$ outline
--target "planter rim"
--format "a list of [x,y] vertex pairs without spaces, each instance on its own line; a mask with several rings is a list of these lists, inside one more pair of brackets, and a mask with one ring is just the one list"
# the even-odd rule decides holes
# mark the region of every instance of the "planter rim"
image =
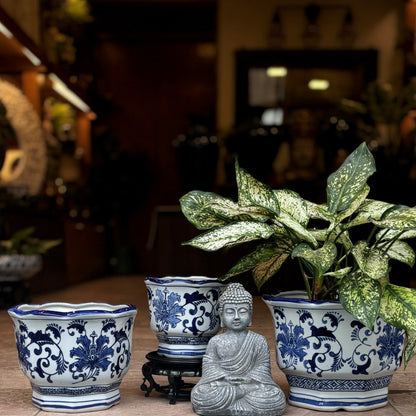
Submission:
[[286,292],[282,292],[276,295],[262,295],[262,300],[269,302],[288,302],[288,303],[308,305],[311,307],[321,305],[329,305],[333,306],[337,305],[341,305],[340,300],[308,300],[306,291],[290,291]]
[[32,317],[68,317],[70,318],[95,315],[116,315],[133,312],[137,314],[137,309],[134,305],[126,304],[113,305],[106,303],[101,303],[91,302],[78,304],[62,302],[50,302],[52,303],[36,304],[24,304],[13,307],[8,310],[9,315],[16,317],[23,317],[27,316]]
[[203,276],[165,276],[163,277],[145,277],[145,283],[151,283],[169,285],[173,285],[171,286],[178,285],[210,285],[214,284],[220,286],[226,285],[217,279],[218,278]]

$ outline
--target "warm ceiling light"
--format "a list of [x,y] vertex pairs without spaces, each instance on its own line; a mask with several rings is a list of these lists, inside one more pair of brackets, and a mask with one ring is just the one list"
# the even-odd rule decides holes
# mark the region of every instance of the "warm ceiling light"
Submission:
[[287,74],[287,68],[283,67],[274,66],[267,68],[267,76],[272,77],[285,77]]
[[9,38],[13,38],[13,34],[12,33],[5,25],[0,22],[0,32],[4,34],[5,36]]
[[26,47],[22,47],[22,51],[23,53],[35,67],[41,65],[41,60],[27,48]]
[[60,95],[67,100],[72,104],[79,109],[84,112],[89,112],[90,108],[85,102],[66,86],[64,82],[55,74],[51,73],[49,77],[52,82],[52,86],[53,90],[57,92]]
[[308,84],[308,88],[312,90],[327,90],[329,87],[329,81],[324,79],[311,79]]

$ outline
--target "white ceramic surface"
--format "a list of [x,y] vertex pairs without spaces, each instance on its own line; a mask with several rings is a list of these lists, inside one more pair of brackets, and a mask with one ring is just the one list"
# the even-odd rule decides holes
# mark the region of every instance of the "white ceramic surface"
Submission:
[[19,281],[24,279],[28,279],[41,270],[42,266],[42,256],[38,254],[29,255],[15,254],[4,254],[0,256],[0,282],[14,282]]
[[13,322],[20,368],[30,381],[32,388],[32,403],[43,410],[58,412],[81,412],[107,409],[120,401],[119,386],[129,367],[130,362],[133,325],[137,310],[134,306],[126,304],[114,305],[98,303],[71,304],[67,303],[48,303],[40,305],[24,304],[8,310]]
[[199,359],[204,355],[209,339],[217,333],[220,327],[220,319],[218,313],[218,299],[225,285],[216,279],[203,276],[175,277],[166,276],[161,278],[147,277],[145,281],[148,293],[150,316],[150,326],[157,336],[159,343],[157,352],[164,357],[183,359]]
[[393,373],[400,367],[404,343],[404,331],[393,327],[378,318],[371,332],[344,310],[339,302],[313,302],[303,299],[262,296],[274,317],[276,342],[276,357],[278,366],[286,374],[290,387],[288,402],[292,405],[319,410],[334,411],[342,409],[354,411],[369,410],[386,405],[388,389]]

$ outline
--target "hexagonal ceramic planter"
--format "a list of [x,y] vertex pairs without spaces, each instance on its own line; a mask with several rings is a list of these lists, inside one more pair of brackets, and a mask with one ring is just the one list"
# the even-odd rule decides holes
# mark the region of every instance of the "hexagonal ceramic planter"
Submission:
[[70,304],[66,303],[48,303],[40,305],[25,304],[9,309],[9,314],[13,321],[19,362],[21,369],[32,385],[32,403],[43,410],[58,412],[81,412],[106,409],[118,403],[120,399],[119,386],[129,367],[130,362],[133,325],[137,309],[131,305],[112,305],[101,303]]
[[401,365],[404,342],[404,331],[393,327],[377,318],[372,331],[365,327],[344,310],[340,303],[335,301],[319,301],[315,302],[295,297],[299,294],[280,294],[279,297],[262,296],[274,317],[276,341],[276,357],[278,366],[286,375],[290,388],[288,401],[292,405],[319,410],[332,411],[341,409],[350,410],[370,410],[387,404],[388,386],[394,373]]
[[192,276],[188,277],[179,277],[145,278],[148,294],[150,317],[150,326],[156,335],[159,342],[157,351],[160,356],[176,359],[199,359],[204,355],[209,339],[217,333],[220,327],[220,319],[218,313],[218,299],[225,285],[216,279],[203,276]]

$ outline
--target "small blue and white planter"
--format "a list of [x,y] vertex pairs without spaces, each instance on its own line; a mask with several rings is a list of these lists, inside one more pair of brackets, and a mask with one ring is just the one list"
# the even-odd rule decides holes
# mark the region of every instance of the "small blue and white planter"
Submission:
[[41,270],[43,262],[41,254],[34,254],[30,255],[22,254],[4,254],[0,256],[0,282],[15,282],[31,278],[33,276]]
[[225,285],[216,279],[203,276],[190,276],[188,277],[168,277],[154,278],[150,277],[145,279],[148,294],[150,317],[150,325],[158,340],[158,354],[165,357],[184,360],[199,359],[205,354],[207,344],[210,338],[220,330],[220,318],[218,312],[218,299],[222,292]]
[[300,298],[303,294],[293,293],[291,294],[280,294],[279,297],[262,296],[274,317],[275,327],[277,364],[286,376],[290,387],[288,402],[295,406],[326,411],[346,410],[361,411],[381,407],[387,404],[388,387],[394,372],[401,366],[404,343],[404,331],[387,324],[378,317],[371,332],[344,310],[340,303],[335,301],[321,301],[315,302]]
[[107,409],[120,401],[119,386],[130,365],[133,325],[137,310],[134,306],[126,304],[114,305],[99,303],[72,304],[66,303],[47,303],[40,305],[21,305],[8,310],[13,322],[20,368],[31,383],[33,404],[43,410],[48,411],[74,413]]

